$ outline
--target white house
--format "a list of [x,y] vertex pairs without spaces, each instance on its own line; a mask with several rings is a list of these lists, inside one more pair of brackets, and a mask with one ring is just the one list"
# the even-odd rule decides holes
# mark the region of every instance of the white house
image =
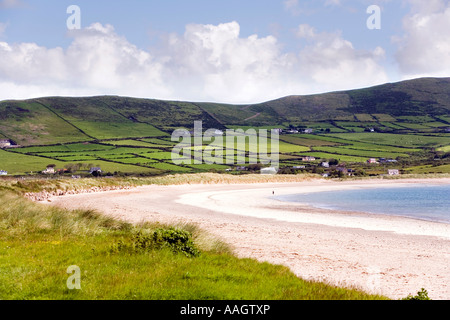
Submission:
[[0,171],[0,176],[5,176],[9,173],[7,171],[1,170]]
[[390,169],[389,168],[388,173],[390,176],[400,175],[400,173],[398,169]]
[[284,130],[280,128],[276,128],[272,130],[275,130],[273,131],[279,134],[281,134],[283,131]]
[[330,167],[329,162],[322,162],[321,165],[322,167],[329,168]]
[[261,170],[261,174],[277,174],[278,171],[279,170],[274,167],[270,167],[266,168],[262,168]]
[[48,165],[46,169],[47,170],[42,171],[43,174],[54,174],[55,172],[55,165]]
[[93,172],[101,173],[102,171],[100,167],[94,167],[90,169],[90,174],[95,173]]
[[6,148],[11,146],[11,141],[8,139],[0,139],[0,148]]

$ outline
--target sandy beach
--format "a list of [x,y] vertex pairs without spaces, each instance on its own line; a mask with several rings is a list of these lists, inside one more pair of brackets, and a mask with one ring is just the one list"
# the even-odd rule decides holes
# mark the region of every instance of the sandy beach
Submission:
[[322,281],[341,286],[357,287],[369,292],[382,294],[394,299],[404,298],[409,294],[415,295],[422,287],[427,290],[431,299],[450,299],[450,224],[437,223],[398,217],[361,213],[335,211],[313,208],[301,203],[288,203],[271,199],[273,191],[277,195],[363,188],[375,188],[407,185],[413,183],[450,183],[450,179],[434,180],[361,180],[340,182],[327,180],[315,180],[292,183],[240,184],[209,184],[166,186],[148,186],[122,191],[113,191],[53,197],[49,203],[68,208],[92,208],[114,217],[132,222],[155,221],[166,223],[192,223],[232,246],[235,255],[287,266],[298,276],[304,279]]

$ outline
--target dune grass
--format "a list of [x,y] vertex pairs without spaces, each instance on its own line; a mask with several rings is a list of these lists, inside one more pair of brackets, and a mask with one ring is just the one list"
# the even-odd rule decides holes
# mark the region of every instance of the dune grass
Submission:
[[[228,246],[192,225],[166,226],[157,223],[133,225],[107,217],[90,210],[78,210],[72,211],[31,202],[11,191],[2,190],[0,194],[0,273],[0,300],[140,300],[298,300],[302,299],[321,300],[347,300],[384,299],[383,297],[369,295],[357,290],[339,288],[322,283],[304,281],[298,278],[286,267],[257,262],[256,260],[236,258]],[[147,250],[123,250],[117,248],[138,248],[133,244],[138,233],[151,235],[156,230],[180,230],[189,236],[189,241],[199,252],[198,257],[178,253],[168,247],[151,247]],[[72,274],[66,272],[70,266],[77,266],[80,271],[80,289],[68,289],[67,282]]]

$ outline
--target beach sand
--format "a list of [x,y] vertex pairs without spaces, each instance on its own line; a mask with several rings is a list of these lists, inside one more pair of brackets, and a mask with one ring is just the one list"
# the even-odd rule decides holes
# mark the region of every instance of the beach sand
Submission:
[[450,299],[450,224],[437,223],[398,217],[362,213],[334,211],[313,208],[301,203],[288,203],[271,199],[273,192],[277,195],[361,188],[386,187],[406,185],[412,183],[450,183],[450,179],[434,180],[367,180],[345,181],[315,180],[293,183],[241,184],[207,184],[168,186],[146,186],[124,191],[114,191],[53,197],[50,204],[71,208],[92,208],[111,216],[131,222],[152,221],[171,224],[184,223],[194,224],[230,245],[236,255],[287,266],[298,276],[304,279],[322,281],[338,286],[355,287],[365,291],[384,295],[393,299],[403,298],[410,294],[414,295],[423,288],[427,290],[430,298],[435,300]]

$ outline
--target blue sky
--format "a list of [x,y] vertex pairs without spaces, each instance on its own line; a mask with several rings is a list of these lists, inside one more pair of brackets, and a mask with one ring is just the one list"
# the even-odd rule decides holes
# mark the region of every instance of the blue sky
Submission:
[[[450,76],[450,0],[431,0],[426,2],[417,0],[279,0],[213,1],[201,0],[131,1],[81,0],[0,0],[0,99],[19,99],[51,95],[75,96],[109,94],[163,99],[247,103],[258,102],[293,94],[307,94],[356,88],[424,76]],[[69,31],[66,22],[70,15],[65,12],[70,5],[77,5],[81,10],[81,29]],[[366,22],[371,15],[365,11],[371,4],[381,8],[381,30],[368,30]]]

